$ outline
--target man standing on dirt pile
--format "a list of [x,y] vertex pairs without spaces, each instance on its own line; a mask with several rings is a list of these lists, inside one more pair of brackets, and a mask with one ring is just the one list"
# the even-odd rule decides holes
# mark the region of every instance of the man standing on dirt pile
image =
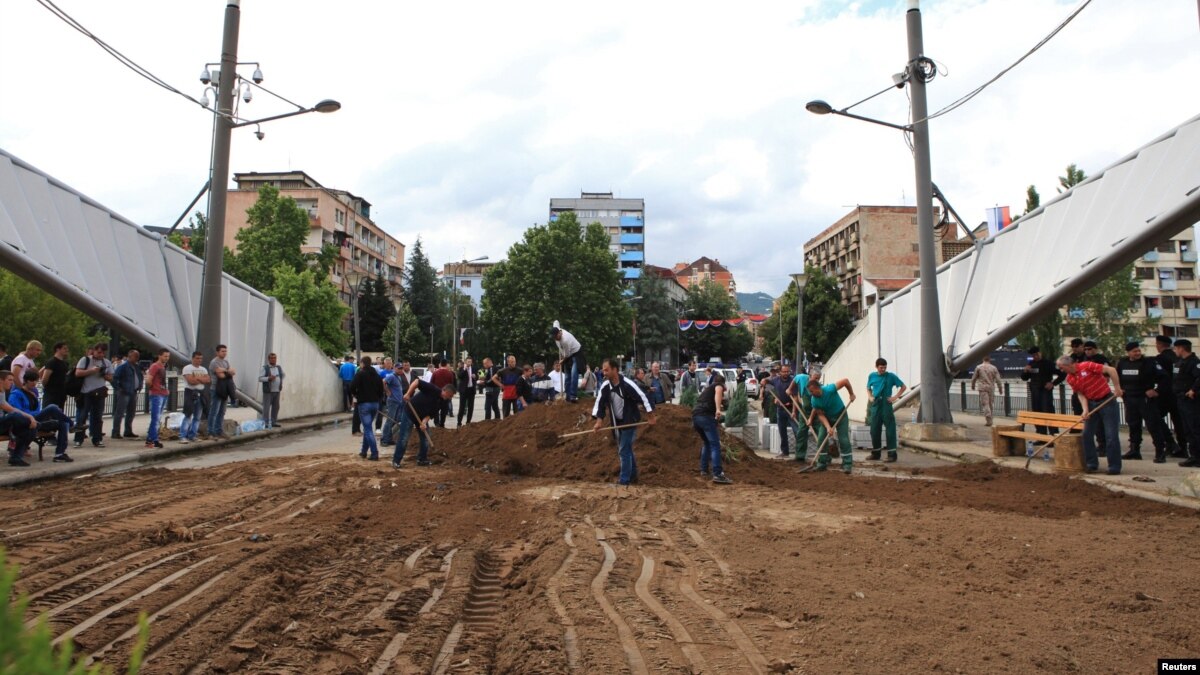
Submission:
[[980,363],[973,372],[971,380],[971,386],[978,394],[981,414],[985,417],[985,426],[993,426],[993,404],[995,390],[1001,378],[999,371],[991,362],[990,356],[985,355]]
[[428,431],[428,420],[437,414],[444,404],[455,396],[456,390],[452,383],[439,388],[431,383],[417,379],[412,381],[404,395],[406,403],[404,416],[401,420],[399,434],[397,438],[392,463],[393,469],[399,469],[405,453],[408,439],[414,426],[419,427],[419,448],[417,462],[417,466],[429,466],[428,453],[429,448]]
[[[893,404],[907,391],[907,387],[894,373],[887,371],[887,361],[883,357],[875,360],[876,371],[869,375],[867,383],[868,404],[871,408],[870,431],[872,441],[871,460],[880,460],[883,433],[885,429],[888,455],[885,462],[897,462],[898,442]],[[900,388],[893,396],[891,392],[896,387]]]
[[[1107,403],[1111,398],[1123,396],[1117,371],[1112,367],[1088,361],[1074,362],[1069,355],[1058,359],[1057,367],[1066,374],[1066,381],[1075,393],[1080,403],[1084,420],[1083,439],[1086,473],[1095,473],[1099,471],[1097,445],[1098,426],[1105,427],[1104,436],[1108,475],[1119,475],[1121,471],[1121,456],[1119,440],[1119,411],[1116,406]],[[1106,378],[1112,382],[1113,388],[1111,392]]]
[[569,403],[578,402],[578,395],[577,391],[579,374],[587,365],[580,342],[570,333],[562,329],[557,319],[553,324],[550,333],[557,345],[566,380],[565,400]]
[[[849,403],[853,403],[856,398],[848,379],[842,379],[833,384],[822,385],[817,381],[809,381],[808,386],[813,408],[807,423],[811,426],[813,419],[819,416],[827,434],[832,435],[836,432],[842,464],[842,471],[848,474],[852,472],[853,454],[850,442],[849,421],[845,414],[846,407],[837,391],[844,388],[849,394]],[[826,471],[829,463],[828,441],[822,445],[815,467],[815,471]],[[836,422],[836,430],[832,426]]]
[[1200,359],[1192,351],[1191,341],[1184,339],[1179,339],[1174,342],[1175,352],[1179,359],[1174,368],[1173,390],[1176,396],[1181,419],[1185,424],[1189,458],[1179,465],[1186,468],[1200,467]]
[[619,484],[625,486],[638,483],[638,474],[633,445],[636,429],[631,426],[640,422],[640,414],[637,407],[640,402],[648,414],[647,424],[654,425],[656,421],[653,405],[638,386],[628,378],[620,374],[619,366],[615,359],[608,358],[603,361],[602,370],[603,380],[598,388],[592,414],[596,421],[592,430],[600,430],[607,419],[613,427],[628,427],[617,430],[620,469]]
[[1123,456],[1123,460],[1141,460],[1142,427],[1144,422],[1155,449],[1154,463],[1164,463],[1166,455],[1165,434],[1161,416],[1157,413],[1155,400],[1164,393],[1157,390],[1161,377],[1160,367],[1156,361],[1143,357],[1140,342],[1132,341],[1125,345],[1127,356],[1119,361],[1116,367],[1124,396],[1125,414],[1129,432],[1129,451]]
[[522,378],[522,370],[518,368],[515,355],[508,355],[505,368],[493,375],[491,381],[502,391],[503,414],[505,418],[521,409],[518,404],[520,400],[518,392],[519,384]]
[[553,401],[556,393],[551,377],[545,371],[544,363],[538,362],[533,365],[533,370],[532,375],[529,379],[530,387],[530,400],[533,402],[546,402]]
[[693,426],[702,440],[700,463],[700,475],[708,478],[710,465],[713,484],[729,484],[733,482],[722,472],[720,434],[718,424],[723,416],[722,408],[725,384],[725,378],[719,374],[714,379],[714,384],[699,396],[697,403],[693,409]]

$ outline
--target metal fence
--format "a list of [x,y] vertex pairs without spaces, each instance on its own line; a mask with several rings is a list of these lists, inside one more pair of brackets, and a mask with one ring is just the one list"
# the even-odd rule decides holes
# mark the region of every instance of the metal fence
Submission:
[[[1003,381],[994,397],[993,404],[993,417],[1015,418],[1018,411],[1030,411],[1029,383],[1019,381]],[[978,393],[969,388],[969,383],[965,380],[952,383],[950,394],[951,410],[971,414],[981,414]],[[1071,399],[1075,394],[1065,384],[1061,384],[1053,390],[1055,412],[1063,414],[1073,414]],[[1126,425],[1124,405],[1117,405],[1120,416],[1120,425]]]
[[[167,379],[168,399],[165,412],[176,412],[182,403],[183,383],[178,375],[168,375]],[[137,397],[136,408],[137,413],[148,413],[150,396],[147,388],[143,388]],[[105,398],[104,416],[112,416],[115,399],[111,385],[107,385],[110,394]],[[63,412],[69,417],[74,418],[76,411],[76,401],[74,397],[67,397]]]

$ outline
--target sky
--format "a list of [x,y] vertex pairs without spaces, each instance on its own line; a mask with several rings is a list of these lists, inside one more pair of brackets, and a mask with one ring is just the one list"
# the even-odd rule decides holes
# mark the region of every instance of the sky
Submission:
[[[336,114],[308,114],[264,124],[261,142],[250,129],[234,130],[231,172],[302,170],[327,187],[347,190],[372,202],[372,219],[410,248],[419,236],[433,264],[483,256],[499,261],[530,225],[547,221],[549,198],[605,191],[646,201],[646,262],[666,266],[708,255],[732,269],[740,290],[780,294],[802,264],[803,243],[858,205],[913,204],[913,161],[901,132],[840,117],[811,115],[803,105],[816,98],[841,108],[886,88],[906,62],[905,0],[873,1],[648,2],[386,3],[372,1],[242,0],[239,60],[260,62],[266,88],[305,105],[330,97],[344,106]],[[1055,38],[964,106],[930,122],[933,179],[968,223],[980,223],[988,206],[1007,205],[1020,214],[1031,183],[1048,202],[1069,162],[1093,174],[1200,111],[1200,20],[1197,0],[1095,0]],[[169,226],[179,217],[208,176],[212,113],[139,77],[33,0],[2,0],[0,15],[0,147],[139,224]],[[1014,62],[1082,4],[1082,0],[923,0],[925,54],[939,64],[939,74],[928,86],[929,110],[940,110]],[[225,0],[95,2],[91,0],[56,0],[59,8],[148,71],[192,97],[201,98],[204,63],[219,61]],[[906,90],[892,89],[853,110],[894,124],[908,122]],[[240,116],[255,119],[295,109],[257,91]]]

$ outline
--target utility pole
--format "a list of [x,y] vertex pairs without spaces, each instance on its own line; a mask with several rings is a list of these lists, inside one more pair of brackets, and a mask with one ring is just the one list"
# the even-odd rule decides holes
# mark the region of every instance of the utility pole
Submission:
[[224,21],[221,61],[213,136],[212,174],[210,180],[208,211],[208,225],[202,283],[197,324],[195,349],[207,354],[221,342],[222,323],[223,251],[231,138],[233,123],[234,88],[237,78],[236,70],[240,16],[239,0],[227,0]]
[[933,228],[931,167],[926,84],[923,64],[923,34],[919,0],[909,0],[906,15],[908,50],[908,82],[911,89],[912,130],[916,180],[916,196],[920,271],[921,333],[920,422],[941,424],[952,422],[949,406],[948,380],[943,349],[936,271],[936,252]]

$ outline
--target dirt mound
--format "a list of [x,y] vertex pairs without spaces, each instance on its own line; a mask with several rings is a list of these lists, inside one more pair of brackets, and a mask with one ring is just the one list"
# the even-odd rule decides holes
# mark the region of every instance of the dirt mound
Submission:
[[[618,476],[619,464],[616,445],[611,432],[598,432],[559,440],[556,436],[592,429],[593,422],[588,404],[571,404],[535,405],[521,413],[498,421],[477,423],[455,430],[434,429],[432,435],[435,447],[446,452],[450,462],[481,468],[486,467],[504,474],[596,481],[612,481]],[[639,470],[639,481],[642,485],[677,486],[698,481],[700,438],[693,428],[690,410],[680,406],[664,405],[657,409],[657,424],[638,427],[634,450]],[[727,474],[737,482],[772,486],[778,482],[778,468],[751,452],[740,439],[722,433],[722,447],[737,454],[738,461],[723,463]]]

